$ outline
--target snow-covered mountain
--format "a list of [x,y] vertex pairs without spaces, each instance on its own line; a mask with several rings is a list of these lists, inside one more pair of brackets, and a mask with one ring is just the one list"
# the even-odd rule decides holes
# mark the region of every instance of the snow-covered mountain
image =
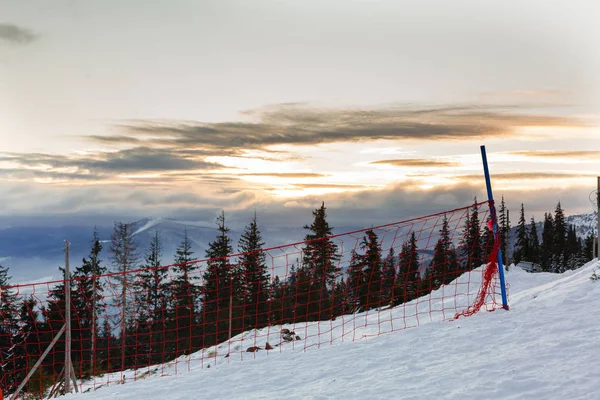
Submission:
[[[14,282],[27,282],[45,277],[51,279],[59,277],[58,266],[64,266],[64,240],[70,240],[70,264],[74,267],[80,264],[82,258],[88,256],[94,230],[93,226],[80,225],[72,226],[30,226],[24,227],[12,227],[0,229],[0,262],[9,268]],[[210,242],[214,241],[217,235],[216,224],[204,221],[196,221],[165,218],[145,218],[132,223],[137,250],[141,261],[155,233],[159,234],[162,244],[163,265],[173,263],[176,249],[183,239],[185,230],[192,243],[192,250],[196,258],[203,259]],[[303,228],[260,227],[266,245],[270,247],[301,241],[306,232]],[[96,227],[103,246],[101,257],[105,266],[110,266],[110,241],[113,228],[111,221],[110,225]],[[243,227],[230,229],[229,235],[232,240],[234,251],[237,251],[237,244],[243,230]]]
[[566,219],[567,223],[574,226],[578,237],[585,238],[592,232],[597,236],[597,223],[598,219],[597,215],[593,212],[592,212],[582,214],[569,216]]

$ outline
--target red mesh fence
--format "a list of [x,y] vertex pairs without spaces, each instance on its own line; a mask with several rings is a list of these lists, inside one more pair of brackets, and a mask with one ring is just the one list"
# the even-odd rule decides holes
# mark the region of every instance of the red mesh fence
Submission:
[[[72,361],[79,391],[84,391],[155,375],[168,375],[216,364],[294,350],[307,350],[339,342],[352,341],[418,326],[426,322],[448,320],[484,309],[490,311],[502,306],[495,260],[497,249],[493,235],[487,227],[489,211],[487,202],[434,215],[309,241],[224,257],[99,276],[71,279],[72,329]],[[65,323],[64,280],[2,288],[6,302],[0,307],[2,327],[0,331],[2,377],[0,383],[5,395],[13,393]],[[47,396],[64,375],[65,341],[62,335],[18,398],[40,398]]]

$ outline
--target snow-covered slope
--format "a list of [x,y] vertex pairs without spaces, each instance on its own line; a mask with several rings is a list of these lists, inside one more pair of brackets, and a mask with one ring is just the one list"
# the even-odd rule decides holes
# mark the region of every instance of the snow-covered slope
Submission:
[[278,348],[268,352],[247,353],[243,363],[236,357],[221,358],[209,369],[207,363],[179,363],[179,374],[174,376],[148,375],[145,379],[101,388],[94,392],[76,395],[71,398],[89,399],[170,399],[389,399],[593,399],[600,398],[598,342],[598,299],[600,295],[600,282],[592,282],[589,278],[600,263],[592,262],[577,270],[558,275],[545,273],[529,274],[515,267],[506,275],[510,286],[510,311],[498,310],[452,321],[431,322],[414,329],[408,329],[376,337],[367,336],[357,341],[338,341],[314,351],[282,351]]

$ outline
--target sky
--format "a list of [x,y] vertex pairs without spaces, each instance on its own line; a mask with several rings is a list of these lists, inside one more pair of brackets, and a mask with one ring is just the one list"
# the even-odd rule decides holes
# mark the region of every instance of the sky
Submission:
[[496,198],[503,196],[516,217],[521,201],[538,220],[560,201],[568,214],[591,211],[589,197],[600,174],[600,31],[598,1],[406,1],[390,0],[116,1],[0,1],[0,227],[43,221],[103,221],[158,216],[213,220],[220,209],[242,217],[255,211],[273,224],[305,223],[310,211],[325,202],[335,222],[368,226],[463,206],[486,198],[479,145],[486,145]]

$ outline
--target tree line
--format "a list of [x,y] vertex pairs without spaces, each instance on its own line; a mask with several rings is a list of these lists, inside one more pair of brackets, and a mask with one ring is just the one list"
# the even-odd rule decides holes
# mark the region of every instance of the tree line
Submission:
[[[515,265],[524,260],[539,265],[542,271],[547,272],[561,273],[567,270],[576,269],[593,258],[594,237],[591,233],[585,238],[578,237],[574,225],[567,224],[563,209],[559,201],[553,212],[545,212],[541,232],[538,228],[538,224],[533,216],[528,221],[526,218],[524,204],[521,204],[518,223],[516,227],[516,238],[511,260]],[[506,208],[502,199],[499,215],[499,224],[502,235],[501,240],[504,246],[511,230],[506,216]]]
[[[436,241],[431,256],[419,250],[419,236],[413,231],[408,234],[397,255],[392,245],[384,256],[381,241],[375,229],[365,230],[358,246],[352,252],[347,268],[342,272],[340,249],[332,238],[333,228],[328,224],[325,204],[314,210],[312,224],[304,226],[307,231],[300,258],[286,268],[286,274],[272,276],[256,215],[250,220],[237,244],[238,257],[232,257],[234,250],[224,212],[216,219],[218,234],[209,245],[201,269],[186,230],[175,254],[175,264],[169,267],[162,267],[162,242],[157,232],[142,257],[138,253],[132,225],[120,222],[115,223],[109,249],[112,266],[110,270],[99,257],[104,247],[95,231],[89,253],[67,278],[71,280],[72,326],[72,357],[77,378],[86,378],[96,374],[163,363],[224,341],[245,331],[276,325],[334,319],[345,314],[398,305],[411,301],[455,280],[460,275],[486,263],[493,249],[494,236],[487,224],[480,221],[479,208],[476,200],[464,219],[458,243],[454,243],[449,221],[445,215],[436,229]],[[9,287],[8,269],[0,266],[0,364],[3,389],[10,392],[20,383],[65,321],[65,283],[52,287],[45,302],[31,296],[20,299]],[[52,384],[64,366],[64,339],[58,342],[26,388],[31,393],[42,392]],[[499,215],[502,241],[506,235],[506,223],[502,221],[504,201]]]

